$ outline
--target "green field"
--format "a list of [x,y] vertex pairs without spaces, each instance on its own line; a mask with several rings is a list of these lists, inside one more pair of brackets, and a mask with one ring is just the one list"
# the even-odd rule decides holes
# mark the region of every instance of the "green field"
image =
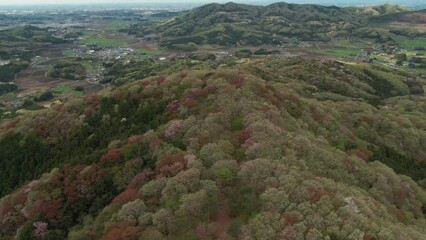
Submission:
[[358,54],[362,52],[361,50],[357,50],[339,49],[322,49],[320,50],[315,50],[312,52],[319,53],[329,55],[337,56],[342,57],[351,55]]
[[74,87],[67,86],[61,85],[60,85],[51,89],[52,92],[56,94],[68,93],[72,96],[77,97],[82,97],[84,94],[84,92],[80,91],[76,91]]
[[53,92],[57,93],[61,93],[65,92],[74,91],[74,88],[69,86],[68,86],[61,85],[57,86],[51,89]]
[[91,62],[87,61],[82,61],[78,62],[80,63],[87,69],[85,70],[89,72],[93,70],[93,66]]
[[123,39],[109,39],[102,37],[98,35],[99,36],[92,36],[85,38],[82,40],[81,41],[82,43],[91,44],[97,44],[103,46],[109,46],[114,45],[112,46],[126,47],[127,45],[126,41]]
[[418,55],[416,54],[421,54],[425,55],[426,53],[426,51],[407,51],[409,52],[405,52],[408,57],[412,57]]
[[75,55],[73,51],[71,50],[66,50],[62,52],[62,55],[66,57],[74,57]]
[[409,50],[414,50],[414,48],[418,47],[422,47],[426,48],[426,38],[422,38],[410,39],[406,37],[397,37],[396,40],[400,47]]
[[375,58],[379,61],[384,62],[388,60],[389,60],[389,59],[383,56],[379,55],[371,55],[372,58]]
[[77,97],[81,97],[85,94],[83,92],[79,91],[72,91],[71,94],[72,96]]

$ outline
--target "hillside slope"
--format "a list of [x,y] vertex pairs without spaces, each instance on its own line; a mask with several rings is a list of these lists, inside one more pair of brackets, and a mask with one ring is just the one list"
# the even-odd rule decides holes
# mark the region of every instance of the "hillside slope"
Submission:
[[410,37],[411,39],[415,39],[421,37],[426,37],[426,10],[416,11],[404,12],[389,14],[375,17],[370,20],[371,25],[390,29],[391,32],[396,34]]
[[426,22],[426,10],[419,10],[421,11],[404,12],[389,14],[377,17],[372,20],[374,21],[386,23],[388,23],[393,21],[409,23],[425,24]]
[[[10,169],[7,179],[16,180],[19,175],[26,174],[16,190],[16,182],[11,182],[9,188],[15,190],[0,200],[0,235],[2,239],[93,239],[388,239],[425,239],[425,171],[426,107],[424,94],[415,95],[410,93],[406,77],[369,66],[355,66],[329,61],[271,58],[246,63],[232,69],[200,70],[183,70],[171,75],[150,77],[119,87],[108,89],[97,95],[25,115],[1,126],[1,169]],[[372,76],[393,77],[389,94],[385,96],[367,83]],[[333,86],[324,90],[322,84]]]
[[402,12],[407,11],[406,9],[398,6],[387,5],[365,8],[342,8],[330,6],[277,3],[266,6],[258,6],[230,3],[225,4],[210,4],[194,9],[183,15],[170,20],[147,27],[142,27],[138,35],[142,37],[150,33],[161,34],[163,46],[172,47],[177,44],[193,43],[198,44],[216,44],[224,46],[243,45],[283,44],[295,39],[303,41],[327,41],[337,38],[343,39],[351,36],[375,39],[379,36],[384,41],[388,37],[387,32],[379,29],[367,29],[370,17]]

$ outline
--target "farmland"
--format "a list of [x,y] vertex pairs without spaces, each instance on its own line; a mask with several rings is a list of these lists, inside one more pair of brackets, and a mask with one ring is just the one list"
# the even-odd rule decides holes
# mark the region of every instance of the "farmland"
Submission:
[[125,39],[118,39],[106,38],[96,34],[88,37],[85,37],[81,42],[85,44],[96,44],[102,46],[111,46],[126,47],[127,45],[127,43]]
[[400,37],[396,38],[398,43],[401,47],[411,51],[417,48],[421,47],[426,49],[426,38],[418,38],[412,39],[405,37]]
[[336,56],[341,57],[353,55],[355,55],[363,52],[361,50],[347,49],[340,49],[336,48],[334,49],[326,49],[314,50],[315,53],[318,53],[323,54]]

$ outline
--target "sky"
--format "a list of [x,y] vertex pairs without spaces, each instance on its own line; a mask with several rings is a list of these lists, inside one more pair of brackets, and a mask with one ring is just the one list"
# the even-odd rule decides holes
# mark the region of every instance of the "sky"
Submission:
[[[88,4],[109,3],[148,3],[159,2],[159,1],[151,0],[11,0],[0,0],[0,4],[8,5],[11,4],[24,4],[28,5],[45,4]],[[169,2],[173,3],[186,2],[196,3],[201,1],[197,0],[168,0],[166,1],[160,1],[161,2]],[[209,1],[204,1],[207,2]]]
[[[161,0],[157,1],[153,0],[0,0],[0,5],[27,5],[50,4],[86,4],[113,3],[158,3],[165,4],[169,2],[174,4],[185,3],[201,4],[205,3],[214,2],[228,2],[233,0]],[[410,5],[419,5],[424,4],[426,0],[244,0],[235,0],[232,2],[248,3],[267,4],[269,3],[283,1],[297,3],[310,3],[315,4],[334,5],[375,5],[387,3],[395,4]]]

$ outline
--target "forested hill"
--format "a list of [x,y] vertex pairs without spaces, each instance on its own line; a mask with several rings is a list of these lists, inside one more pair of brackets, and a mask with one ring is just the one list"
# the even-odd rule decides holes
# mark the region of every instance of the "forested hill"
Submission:
[[426,9],[424,10],[409,12],[405,12],[397,13],[390,15],[382,16],[381,19],[385,19],[389,21],[393,20],[394,21],[401,21],[415,23],[426,23],[426,16],[425,18],[426,13]]
[[210,4],[194,9],[183,15],[162,23],[147,27],[134,25],[130,31],[142,37],[150,33],[160,34],[163,38],[162,42],[163,46],[172,47],[177,44],[185,44],[189,42],[197,44],[217,44],[226,46],[235,45],[283,44],[294,38],[303,41],[328,41],[336,38],[359,37],[379,40],[377,35],[370,32],[378,32],[382,41],[386,42],[389,34],[379,29],[369,28],[369,21],[370,17],[409,11],[403,7],[391,5],[383,5],[374,7],[358,8],[344,8],[315,5],[290,4],[282,2],[264,6],[258,6],[232,3],[222,4]]
[[[123,66],[115,74],[131,82],[120,87],[111,87],[101,93],[42,110],[27,113],[0,126],[0,173],[3,194],[8,193],[0,201],[0,239],[86,239],[253,239],[260,240],[283,239],[359,239],[395,240],[404,239],[423,240],[426,236],[425,206],[426,202],[425,168],[426,110],[423,80],[391,69],[369,64],[345,64],[341,62],[273,57],[249,61],[240,65],[198,66],[199,70],[184,70],[190,67],[169,66],[158,71],[158,75],[139,80],[134,76],[141,76],[136,63]],[[193,69],[198,67],[193,61],[187,61]]]

